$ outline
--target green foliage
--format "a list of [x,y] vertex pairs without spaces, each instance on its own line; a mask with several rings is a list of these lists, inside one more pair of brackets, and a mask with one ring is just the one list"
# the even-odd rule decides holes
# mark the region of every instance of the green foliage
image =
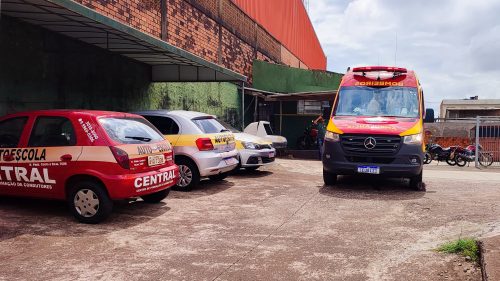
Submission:
[[454,253],[459,254],[464,256],[468,256],[475,262],[477,262],[479,257],[479,251],[476,239],[470,238],[460,238],[458,240],[446,243],[439,247],[437,251],[441,252],[450,253]]

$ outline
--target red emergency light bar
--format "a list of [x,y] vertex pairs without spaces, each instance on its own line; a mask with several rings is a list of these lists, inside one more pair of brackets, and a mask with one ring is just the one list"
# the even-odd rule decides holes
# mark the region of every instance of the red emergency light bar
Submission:
[[398,67],[378,66],[367,66],[365,67],[357,67],[353,68],[352,72],[364,72],[362,73],[369,72],[384,71],[388,72],[401,73],[407,73],[407,69],[405,68]]

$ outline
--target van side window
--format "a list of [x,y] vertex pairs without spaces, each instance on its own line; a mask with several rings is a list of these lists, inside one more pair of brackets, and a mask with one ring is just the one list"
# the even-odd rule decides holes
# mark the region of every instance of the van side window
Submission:
[[168,117],[158,116],[144,116],[147,120],[153,124],[156,128],[160,130],[161,133],[165,135],[174,135],[179,133],[179,128],[175,121],[172,119]]
[[76,138],[74,130],[70,120],[64,117],[55,117],[38,117],[36,121],[29,140],[28,146],[33,147],[44,147],[67,146],[71,146],[76,144]]
[[0,147],[7,148],[12,148],[17,147],[19,142],[25,125],[28,119],[27,117],[18,117],[9,119],[0,122]]

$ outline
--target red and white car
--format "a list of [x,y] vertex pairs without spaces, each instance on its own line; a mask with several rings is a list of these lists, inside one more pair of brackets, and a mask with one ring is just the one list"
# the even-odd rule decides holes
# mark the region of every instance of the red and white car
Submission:
[[141,116],[127,113],[83,110],[47,110],[12,114],[0,118],[0,195],[9,195],[67,200],[75,217],[82,223],[97,223],[103,220],[112,212],[113,200],[141,197],[144,201],[154,203],[161,201],[168,195],[171,186],[175,185],[179,177],[178,168],[174,163],[172,147],[157,129]]

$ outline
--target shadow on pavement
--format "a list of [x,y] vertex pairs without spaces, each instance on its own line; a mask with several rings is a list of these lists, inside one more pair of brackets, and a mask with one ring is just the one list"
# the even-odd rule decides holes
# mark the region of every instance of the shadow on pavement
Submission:
[[213,195],[224,191],[234,186],[234,183],[224,180],[220,181],[202,180],[198,186],[190,191],[182,191],[173,189],[169,195],[168,199],[185,199],[196,198]]
[[259,178],[263,177],[270,176],[274,173],[270,171],[250,170],[246,170],[242,169],[240,170],[234,171],[231,175],[231,176],[241,178]]
[[0,197],[0,241],[23,235],[56,236],[84,237],[104,234],[141,224],[162,215],[170,210],[166,205],[169,198],[164,201],[157,204],[149,204],[142,201],[131,202],[125,201],[116,201],[114,205],[113,212],[107,220],[96,225],[83,224],[76,221],[68,209],[66,202],[50,200],[9,197]]
[[395,178],[385,178],[369,176],[358,176],[341,176],[335,186],[320,186],[319,192],[323,195],[346,199],[371,200],[410,200],[422,198],[425,194],[425,192],[413,191],[409,186],[408,180]]

